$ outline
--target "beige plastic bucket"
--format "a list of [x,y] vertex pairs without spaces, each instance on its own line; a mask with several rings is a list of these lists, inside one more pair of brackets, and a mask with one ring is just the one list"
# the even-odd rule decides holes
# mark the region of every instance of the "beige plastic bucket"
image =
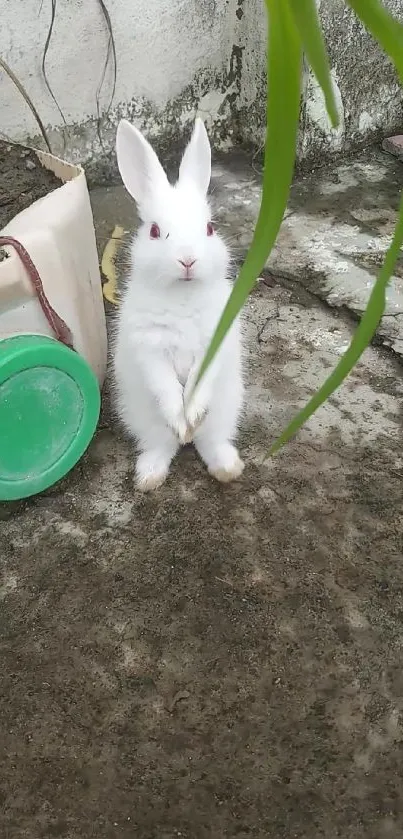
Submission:
[[[50,154],[34,150],[40,164],[50,170],[63,181],[62,185],[17,215],[0,233],[17,239],[25,248],[39,273],[47,300],[72,331],[74,348],[84,357],[102,385],[106,373],[107,353],[107,336],[101,284],[92,213],[84,171],[81,167],[67,163]],[[13,247],[5,247],[9,257],[0,262],[0,339],[22,334],[33,334],[54,337],[33,289],[28,274]]]

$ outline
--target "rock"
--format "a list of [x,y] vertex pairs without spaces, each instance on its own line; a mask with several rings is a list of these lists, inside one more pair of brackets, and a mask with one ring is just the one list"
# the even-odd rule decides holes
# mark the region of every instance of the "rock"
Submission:
[[382,146],[384,150],[403,160],[403,135],[397,135],[393,137],[387,138],[383,141]]

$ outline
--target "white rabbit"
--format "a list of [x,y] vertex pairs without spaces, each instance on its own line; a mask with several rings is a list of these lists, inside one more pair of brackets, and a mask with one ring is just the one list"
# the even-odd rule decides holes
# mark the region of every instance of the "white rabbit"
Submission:
[[207,196],[211,173],[211,149],[203,122],[197,118],[192,136],[183,156],[176,185],[171,185],[153,149],[137,129],[124,120],[119,123],[117,134],[117,161],[124,185],[136,202],[142,222],[132,244],[132,266],[118,316],[114,363],[118,413],[127,429],[137,442],[139,454],[136,466],[137,486],[145,491],[159,487],[167,476],[171,462],[180,445],[192,441],[211,474],[220,481],[228,482],[240,476],[244,466],[232,441],[236,433],[243,400],[242,350],[240,322],[236,320],[211,365],[195,390],[194,385],[202,360],[231,290],[228,277],[229,257],[226,245],[213,228]]

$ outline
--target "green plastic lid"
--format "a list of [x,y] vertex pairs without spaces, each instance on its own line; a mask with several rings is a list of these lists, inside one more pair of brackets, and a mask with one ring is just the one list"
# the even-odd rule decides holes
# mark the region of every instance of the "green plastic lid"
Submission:
[[88,364],[80,355],[54,339],[35,335],[22,335],[0,341],[0,500],[7,501],[23,499],[45,490],[67,474],[78,461],[88,447],[96,428],[100,410],[100,392],[97,379]]

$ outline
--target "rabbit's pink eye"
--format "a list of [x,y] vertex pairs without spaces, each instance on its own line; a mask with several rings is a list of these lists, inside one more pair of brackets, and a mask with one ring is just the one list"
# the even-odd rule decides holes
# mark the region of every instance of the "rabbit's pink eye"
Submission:
[[160,235],[160,230],[159,226],[155,223],[153,223],[150,228],[150,238],[155,239],[159,239],[161,234]]
[[214,232],[214,226],[212,222],[208,222],[207,225],[207,236],[212,236]]

